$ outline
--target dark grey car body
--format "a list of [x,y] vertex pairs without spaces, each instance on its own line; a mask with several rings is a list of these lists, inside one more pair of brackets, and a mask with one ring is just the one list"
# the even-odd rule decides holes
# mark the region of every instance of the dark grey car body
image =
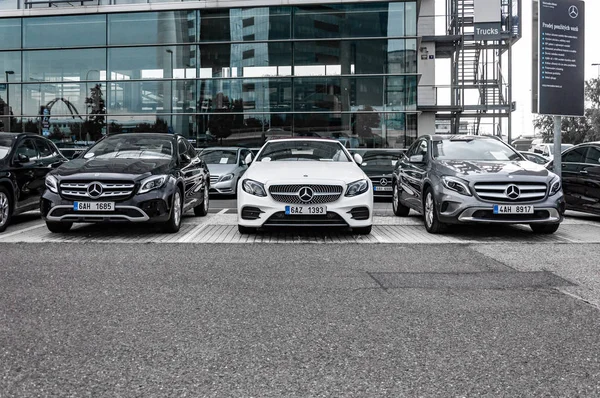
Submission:
[[[440,140],[497,139],[493,137],[473,136],[423,136],[418,139],[401,158],[393,173],[394,201],[394,211],[398,205],[413,209],[421,214],[425,213],[425,194],[430,190],[433,195],[433,207],[435,219],[443,224],[474,223],[541,224],[557,226],[562,220],[565,207],[562,190],[550,195],[551,186],[558,181],[558,177],[542,166],[526,160],[512,148],[514,155],[511,160],[495,161],[441,160],[432,155],[433,144]],[[494,205],[532,205],[535,210],[533,214],[494,214]],[[468,191],[463,194],[448,188],[441,179],[453,178],[463,182]],[[519,193],[516,197],[509,197],[509,187],[516,187]]]

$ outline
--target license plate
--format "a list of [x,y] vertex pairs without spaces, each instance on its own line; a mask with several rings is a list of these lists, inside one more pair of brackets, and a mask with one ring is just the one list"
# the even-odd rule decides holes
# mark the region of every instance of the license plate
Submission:
[[392,191],[392,187],[384,186],[375,186],[374,189],[376,191]]
[[495,214],[534,214],[534,207],[530,205],[494,205],[493,212]]
[[327,206],[285,206],[285,215],[323,215],[327,214]]
[[77,211],[114,211],[115,209],[114,202],[74,202],[74,210]]

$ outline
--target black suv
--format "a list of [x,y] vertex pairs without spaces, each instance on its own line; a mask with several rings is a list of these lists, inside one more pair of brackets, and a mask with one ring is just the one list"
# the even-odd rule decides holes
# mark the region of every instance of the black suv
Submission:
[[69,230],[74,222],[150,222],[161,223],[165,232],[176,232],[180,229],[182,213],[193,208],[196,217],[208,214],[210,178],[208,168],[185,138],[178,135],[151,133],[132,133],[109,136],[96,143],[77,158],[66,163],[48,175],[45,182],[46,190],[42,197],[41,212],[49,230],[53,232],[64,232]]
[[38,209],[40,197],[44,190],[44,179],[49,171],[67,161],[52,142],[38,135],[22,133],[0,133],[0,233],[5,230],[12,216],[23,212]]

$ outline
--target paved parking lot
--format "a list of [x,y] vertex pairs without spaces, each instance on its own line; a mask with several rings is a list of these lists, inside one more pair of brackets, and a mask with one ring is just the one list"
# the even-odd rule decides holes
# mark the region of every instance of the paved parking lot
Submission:
[[0,236],[0,242],[74,242],[167,243],[349,243],[406,243],[421,244],[442,243],[457,244],[480,243],[600,243],[600,217],[572,213],[565,221],[557,233],[550,235],[536,235],[526,226],[462,226],[453,228],[445,235],[433,235],[426,232],[420,217],[416,212],[406,219],[393,216],[390,203],[384,202],[376,202],[373,233],[366,236],[354,235],[343,230],[283,229],[272,230],[249,235],[242,235],[237,232],[235,200],[212,200],[210,213],[206,218],[194,217],[190,212],[185,215],[180,232],[176,234],[166,234],[151,226],[145,225],[113,224],[109,225],[77,224],[69,233],[61,234],[50,233],[35,212],[18,217],[15,224]]

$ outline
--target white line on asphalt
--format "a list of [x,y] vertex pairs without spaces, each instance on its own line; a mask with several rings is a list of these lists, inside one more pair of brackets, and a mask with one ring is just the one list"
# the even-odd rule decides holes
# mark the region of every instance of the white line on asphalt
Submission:
[[192,238],[196,237],[208,224],[199,224],[199,225],[195,227],[180,238],[175,241],[177,243],[185,243],[190,242]]
[[2,240],[4,238],[10,237],[16,235],[36,229],[46,225],[43,223],[37,225],[19,230],[18,231],[14,231],[9,233],[0,235],[0,240]]
[[227,208],[225,208],[223,209],[217,213],[217,215],[224,214],[230,209]]

